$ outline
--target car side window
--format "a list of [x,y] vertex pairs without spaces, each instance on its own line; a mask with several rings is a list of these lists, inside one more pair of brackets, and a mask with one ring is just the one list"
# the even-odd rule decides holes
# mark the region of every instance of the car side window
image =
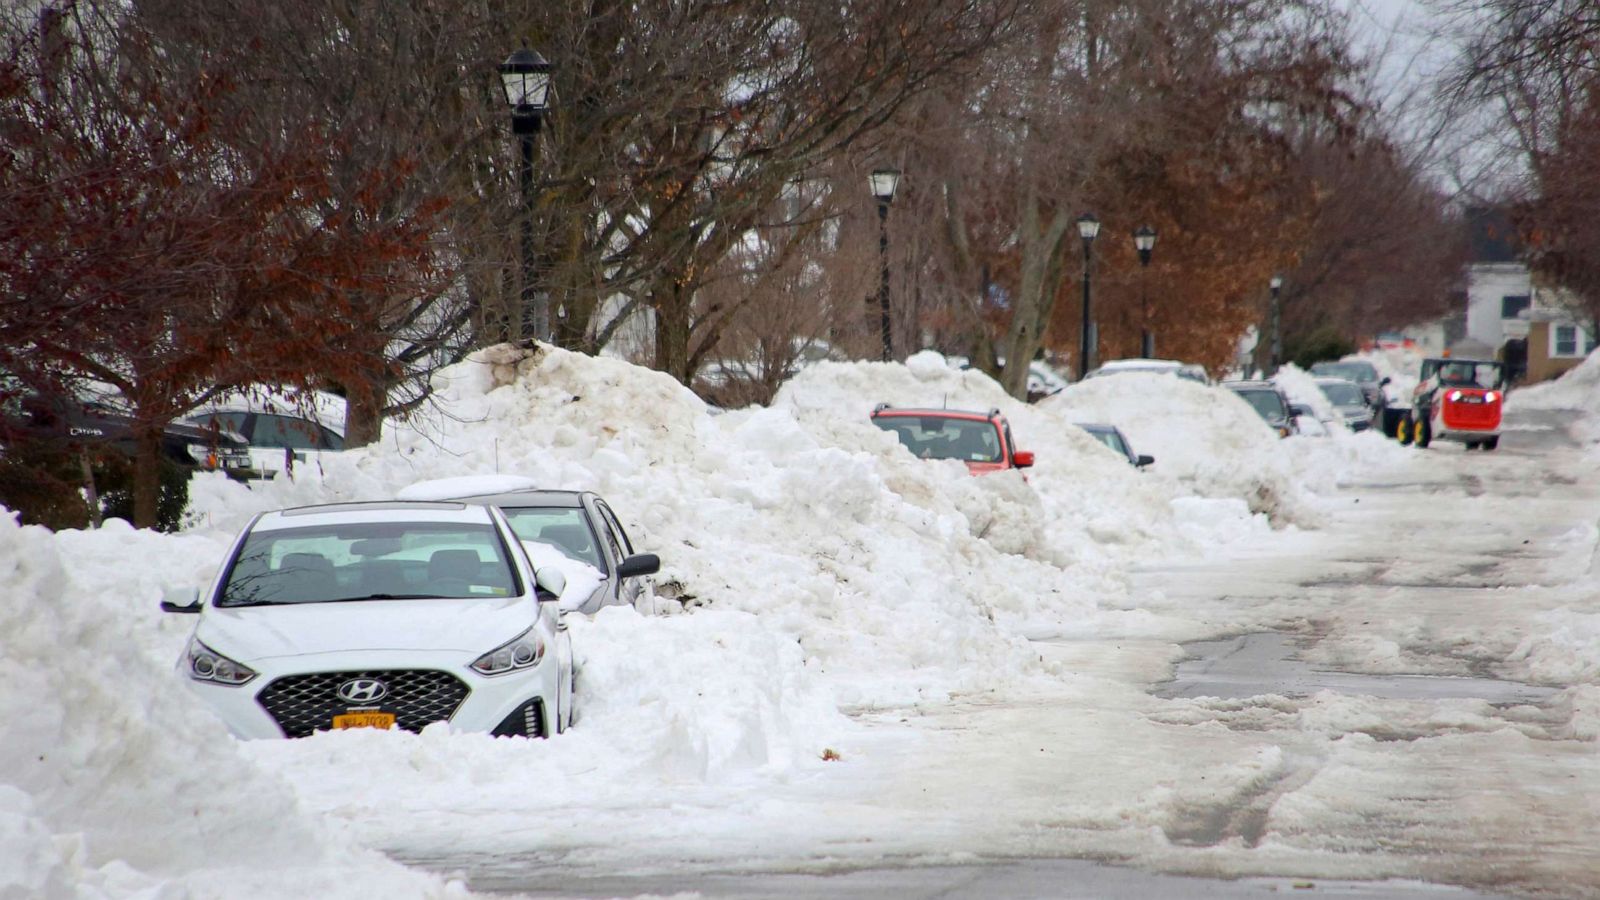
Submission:
[[320,426],[306,420],[277,415],[257,414],[251,441],[255,446],[292,448],[298,450],[321,449]]
[[614,547],[617,551],[619,561],[634,553],[632,545],[620,523],[611,509],[602,501],[597,501],[596,505],[601,514]]

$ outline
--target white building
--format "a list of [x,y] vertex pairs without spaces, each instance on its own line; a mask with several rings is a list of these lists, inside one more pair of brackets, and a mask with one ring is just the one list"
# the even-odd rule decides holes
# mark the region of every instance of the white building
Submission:
[[1465,334],[1460,344],[1478,345],[1499,356],[1508,340],[1526,341],[1524,357],[1529,382],[1551,378],[1580,361],[1596,348],[1596,340],[1588,323],[1577,322],[1572,313],[1573,304],[1559,290],[1535,286],[1528,267],[1521,259],[1521,245],[1508,218],[1499,210],[1477,209],[1469,211],[1472,262],[1468,265]]
[[1510,220],[1502,211],[1493,209],[1475,209],[1468,212],[1472,256],[1467,271],[1466,339],[1497,351],[1510,338],[1526,338],[1528,331],[1528,316],[1523,314],[1533,308],[1535,296],[1530,271],[1521,258],[1521,246]]

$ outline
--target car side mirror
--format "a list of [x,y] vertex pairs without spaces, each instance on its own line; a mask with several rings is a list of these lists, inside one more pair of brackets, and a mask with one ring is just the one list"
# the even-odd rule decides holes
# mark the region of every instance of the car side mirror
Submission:
[[1024,451],[1020,450],[1014,452],[1012,457],[1014,466],[1018,468],[1023,468],[1032,467],[1035,463],[1035,455],[1033,451]]
[[201,612],[203,605],[199,596],[199,589],[192,587],[168,588],[164,593],[160,606],[161,611],[169,613],[196,614]]
[[540,601],[557,600],[564,591],[566,586],[566,579],[564,573],[557,567],[552,564],[536,569],[535,581]]
[[1391,383],[1391,378],[1386,376],[1381,378],[1379,382],[1380,387],[1386,386]]
[[628,578],[656,574],[660,568],[660,560],[656,554],[636,554],[626,558],[617,566],[617,574],[619,578]]
[[1137,457],[1135,464],[1137,468],[1142,468],[1153,464],[1155,460],[1153,456],[1142,454]]

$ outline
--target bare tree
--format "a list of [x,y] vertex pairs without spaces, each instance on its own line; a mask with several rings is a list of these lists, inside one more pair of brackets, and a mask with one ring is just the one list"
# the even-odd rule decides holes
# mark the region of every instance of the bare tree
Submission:
[[1575,313],[1600,333],[1600,225],[1600,141],[1594,136],[1600,124],[1600,9],[1585,0],[1458,0],[1442,5],[1471,37],[1445,88],[1457,112],[1486,107],[1498,111],[1504,133],[1511,138],[1505,145],[1523,176],[1507,198],[1524,236],[1530,263],[1545,282],[1564,289]]

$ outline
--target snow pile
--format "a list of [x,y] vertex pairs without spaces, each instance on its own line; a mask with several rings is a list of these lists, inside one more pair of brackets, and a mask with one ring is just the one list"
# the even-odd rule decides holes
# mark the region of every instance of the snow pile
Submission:
[[[785,385],[773,402],[774,410],[785,410],[820,443],[874,453],[880,468],[890,473],[888,488],[920,504],[930,489],[954,494],[974,530],[999,549],[1059,565],[1111,571],[1147,541],[1169,539],[1170,511],[1162,488],[1073,424],[1007,395],[997,382],[977,370],[955,368],[934,352],[922,352],[900,365],[876,363],[828,363],[816,365]],[[1011,473],[971,479],[961,463],[915,460],[894,437],[871,424],[870,413],[880,402],[903,408],[944,408],[977,411],[1000,410],[1009,423],[1019,449],[1035,452],[1036,465],[1027,471],[1027,483]],[[936,484],[921,483],[936,471]]]
[[[643,550],[662,556],[657,593],[693,606],[755,613],[769,636],[804,648],[803,664],[827,675],[841,705],[896,705],[999,684],[1039,672],[1037,657],[1020,640],[993,627],[998,614],[1068,621],[1092,611],[1091,594],[1121,589],[1106,563],[1042,530],[1039,498],[1014,473],[975,480],[957,462],[932,466],[912,458],[854,411],[823,414],[811,429],[786,409],[750,409],[712,417],[694,395],[662,373],[549,348],[530,354],[498,347],[444,373],[440,404],[450,415],[421,430],[396,429],[379,448],[345,454],[330,464],[321,499],[388,497],[417,479],[513,472],[552,487],[595,490],[610,500]],[[759,717],[739,707],[717,710],[701,728],[758,727]],[[272,484],[253,492],[273,500],[299,498],[305,486]],[[1081,561],[1086,571],[1070,573],[1059,566]],[[1128,480],[1129,467],[1103,466]]]
[[1600,443],[1600,404],[1600,351],[1589,355],[1582,363],[1553,380],[1513,390],[1507,393],[1507,407],[1512,410],[1575,410],[1583,415],[1568,424],[1568,431],[1574,439],[1588,444]]
[[1246,402],[1225,388],[1204,385],[1165,375],[1134,372],[1087,380],[1039,403],[1040,407],[1066,421],[1102,422],[1119,426],[1139,453],[1155,455],[1161,475],[1175,480],[1188,492],[1203,498],[1242,498],[1253,512],[1269,514],[1275,522],[1306,522],[1315,518],[1288,448],[1296,439],[1281,440]]
[[1289,398],[1291,402],[1304,405],[1310,408],[1318,422],[1334,425],[1333,434],[1348,431],[1342,427],[1342,416],[1316,383],[1316,377],[1291,363],[1284,365],[1271,379]]
[[1600,351],[1589,355],[1582,363],[1553,380],[1514,390],[1508,396],[1508,406],[1520,410],[1577,410],[1591,414],[1600,413]]
[[[0,716],[8,725],[0,746],[0,896],[152,896],[179,888],[206,897],[301,893],[319,896],[441,896],[458,892],[436,877],[415,873],[331,834],[301,815],[288,784],[245,762],[219,722],[191,699],[171,676],[171,655],[159,668],[128,638],[130,602],[157,615],[149,578],[186,567],[185,550],[211,556],[215,549],[204,538],[180,538],[137,532],[115,520],[94,536],[21,527],[7,514],[0,517],[0,581],[7,585],[7,602],[0,605],[0,633],[6,634],[6,653],[0,657]],[[129,571],[133,557],[146,560],[141,570]]]

